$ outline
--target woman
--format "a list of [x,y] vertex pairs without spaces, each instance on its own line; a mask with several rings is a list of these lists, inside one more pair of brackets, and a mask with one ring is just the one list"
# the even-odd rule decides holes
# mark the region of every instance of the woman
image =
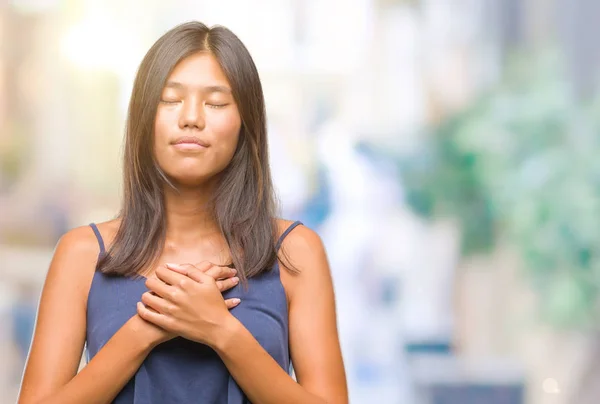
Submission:
[[[337,333],[333,289],[325,252],[318,235],[298,223],[275,219],[273,192],[268,162],[263,93],[256,68],[246,48],[230,30],[191,22],[172,29],[155,43],[142,61],[134,84],[128,113],[124,159],[124,202],[117,220],[73,229],[60,239],[43,288],[34,337],[21,389],[19,403],[303,403],[347,403],[347,389]],[[87,365],[77,373],[84,342],[89,356]],[[289,374],[291,359],[297,382]]]

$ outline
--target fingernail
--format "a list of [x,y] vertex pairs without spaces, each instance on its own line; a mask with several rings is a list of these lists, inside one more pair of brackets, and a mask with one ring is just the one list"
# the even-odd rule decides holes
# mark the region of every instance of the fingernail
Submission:
[[237,277],[233,277],[232,280],[234,284],[238,284],[239,282],[239,278]]
[[167,267],[178,268],[179,266],[179,265],[172,263],[167,263],[165,264]]
[[240,303],[242,301],[238,298],[233,298],[232,300],[235,305],[236,303],[236,305]]
[[237,274],[237,270],[234,268],[232,268],[232,272],[234,275]]

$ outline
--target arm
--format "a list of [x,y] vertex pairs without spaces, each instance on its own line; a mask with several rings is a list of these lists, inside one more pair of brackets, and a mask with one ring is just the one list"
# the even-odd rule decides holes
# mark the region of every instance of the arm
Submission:
[[112,400],[136,371],[154,343],[163,332],[145,322],[137,316],[131,318],[108,342],[81,372],[77,374],[86,335],[86,302],[98,252],[97,242],[89,228],[81,227],[70,231],[62,237],[58,244],[46,278],[41,297],[33,340],[24,375],[18,404],[41,403],[106,403]]
[[290,343],[291,355],[298,383],[292,379],[259,344],[246,328],[236,318],[230,317],[215,348],[231,373],[252,403],[258,404],[281,403],[348,403],[348,396],[345,375],[337,330],[333,287],[326,255],[323,245],[318,235],[311,230],[302,226],[294,230],[284,241],[283,247],[289,260],[301,273],[293,276],[287,274],[288,280]]

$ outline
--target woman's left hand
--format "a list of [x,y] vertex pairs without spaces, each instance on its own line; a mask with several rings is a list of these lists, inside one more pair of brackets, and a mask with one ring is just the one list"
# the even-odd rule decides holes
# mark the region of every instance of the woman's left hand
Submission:
[[213,346],[218,339],[219,333],[232,318],[229,309],[239,304],[239,299],[229,299],[225,301],[214,279],[200,270],[191,265],[180,266],[173,264],[168,264],[155,270],[156,278],[150,278],[146,281],[146,285],[150,291],[143,294],[141,298],[143,305],[138,305],[138,314],[144,319],[166,330],[191,340]]

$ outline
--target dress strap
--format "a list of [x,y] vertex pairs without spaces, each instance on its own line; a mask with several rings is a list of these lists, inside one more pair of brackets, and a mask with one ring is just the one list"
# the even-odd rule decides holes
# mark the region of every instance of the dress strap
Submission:
[[98,241],[99,247],[100,249],[99,258],[103,256],[105,253],[105,247],[103,239],[101,234],[98,228],[95,223],[91,223],[89,226],[92,228]]
[[296,221],[288,227],[283,233],[280,237],[276,245],[276,251],[279,251],[283,241],[288,234],[295,228],[300,225],[303,225],[303,223],[299,221]]

